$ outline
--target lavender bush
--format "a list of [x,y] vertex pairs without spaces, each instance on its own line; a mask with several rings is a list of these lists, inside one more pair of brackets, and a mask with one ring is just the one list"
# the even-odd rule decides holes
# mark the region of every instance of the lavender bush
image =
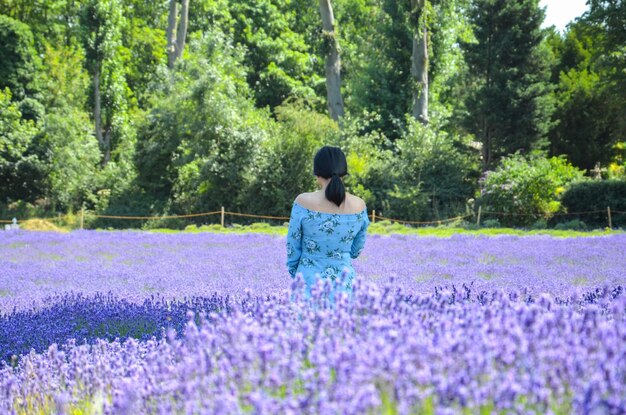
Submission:
[[290,281],[284,267],[284,239],[265,235],[159,234],[78,232],[69,234],[14,233],[0,235],[0,341],[4,362],[0,371],[0,412],[13,414],[56,413],[231,413],[390,414],[433,413],[624,413],[626,406],[626,316],[624,235],[593,238],[561,239],[546,237],[457,237],[442,239],[401,236],[371,237],[356,267],[360,275],[352,298],[343,296],[332,306],[325,299],[330,285],[318,285],[311,302],[302,298],[300,281]]

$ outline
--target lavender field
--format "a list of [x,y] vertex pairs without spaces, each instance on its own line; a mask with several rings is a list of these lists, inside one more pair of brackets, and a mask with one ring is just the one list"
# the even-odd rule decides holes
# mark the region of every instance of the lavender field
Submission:
[[321,284],[311,300],[302,298],[300,281],[290,279],[285,266],[284,237],[256,234],[247,235],[81,231],[69,233],[0,232],[0,413],[89,414],[185,413],[270,414],[352,414],[561,413],[623,414],[626,404],[626,235],[563,239],[546,236],[520,236],[430,238],[411,236],[370,236],[362,256],[355,262],[358,278],[353,297],[341,296],[334,305],[325,300],[331,283]]

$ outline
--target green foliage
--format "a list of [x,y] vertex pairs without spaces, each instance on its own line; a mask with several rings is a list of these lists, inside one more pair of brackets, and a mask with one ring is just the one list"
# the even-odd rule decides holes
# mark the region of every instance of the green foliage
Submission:
[[482,225],[486,228],[500,228],[501,226],[499,219],[495,218],[497,219],[487,219],[483,221]]
[[338,127],[330,117],[315,112],[301,104],[286,104],[276,108],[276,112],[279,123],[271,133],[270,137],[262,143],[260,151],[248,172],[249,180],[239,197],[239,205],[251,212],[280,216],[289,212],[294,199],[299,193],[315,190],[315,181],[313,173],[313,157],[320,147],[331,140],[332,135],[338,133]]
[[124,26],[122,33],[122,41],[124,45],[123,63],[126,81],[128,87],[140,108],[149,107],[150,101],[155,84],[166,82],[164,74],[163,65],[167,63],[166,44],[167,46],[165,30],[161,28],[153,28],[149,26],[149,22],[134,18],[128,20],[128,24]]
[[236,208],[238,194],[245,186],[246,172],[259,150],[260,143],[266,139],[270,119],[267,113],[254,108],[241,64],[242,50],[233,46],[220,32],[211,32],[198,39],[192,39],[189,45],[189,57],[178,63],[170,82],[164,89],[140,128],[136,162],[139,170],[138,184],[157,199],[165,197],[170,200],[172,209],[177,212],[194,212],[218,209],[222,206]]
[[569,221],[557,223],[554,227],[555,230],[578,230],[583,231],[587,230],[587,226],[584,222],[579,219],[574,219]]
[[99,186],[98,167],[100,155],[97,143],[89,130],[85,128],[89,124],[89,120],[84,112],[71,109],[62,113],[54,112],[47,116],[44,132],[50,158],[48,162],[49,173],[47,177],[48,192],[55,210],[69,211],[75,211],[80,209],[84,202],[95,202],[95,191]]
[[597,181],[593,180],[574,184],[567,189],[562,198],[562,204],[569,213],[589,212],[576,215],[574,217],[593,227],[603,227],[608,226],[607,207],[610,207],[612,212],[612,222],[614,227],[626,227],[626,181],[622,180],[613,180]]
[[[435,220],[452,216],[460,212],[464,213],[467,200],[474,194],[479,168],[478,160],[461,138],[447,133],[441,124],[435,119],[427,127],[414,120],[409,120],[407,134],[397,142],[399,153],[397,170],[402,174],[400,182],[403,188],[409,190],[408,195],[418,189],[426,202],[426,209],[411,213],[412,208],[407,210],[402,217],[412,218],[416,220]],[[407,203],[413,198],[409,197]]]
[[[103,166],[108,163],[114,153],[125,158],[127,154],[116,147],[125,147],[132,138],[133,134],[130,118],[128,99],[128,91],[124,74],[121,53],[122,39],[121,34],[125,21],[120,0],[89,0],[82,6],[80,18],[86,66],[92,78],[92,88],[95,94],[96,90],[100,91],[100,102],[93,101],[94,117],[100,117],[96,122],[96,133],[103,156]],[[95,110],[100,107],[100,114]]]
[[545,147],[546,134],[550,126],[550,117],[552,112],[549,79],[550,51],[544,40],[544,32],[540,27],[545,15],[536,0],[525,0],[513,2],[505,2],[494,0],[475,0],[470,11],[470,18],[474,26],[475,42],[462,44],[471,79],[468,88],[469,92],[465,105],[467,113],[465,120],[467,128],[482,143],[483,163],[487,169],[495,165],[502,156],[521,150],[527,151]]
[[550,133],[551,151],[553,155],[566,154],[573,164],[581,168],[591,170],[598,164],[607,166],[616,156],[615,146],[624,139],[620,131],[620,114],[621,110],[615,87],[607,84],[608,73],[601,63],[604,58],[596,55],[599,45],[603,44],[606,34],[595,29],[588,21],[583,19],[570,26],[563,40],[554,45],[560,58],[553,77],[557,83],[556,98],[557,106],[553,117],[555,124]]
[[[346,105],[353,112],[375,112],[381,116],[370,126],[374,130],[379,130],[392,140],[402,135],[406,119],[405,115],[411,111],[412,94],[414,83],[411,72],[412,38],[419,25],[427,25],[429,33],[429,97],[431,111],[436,114],[447,114],[458,102],[456,91],[459,73],[465,65],[458,45],[460,41],[468,41],[472,36],[465,10],[468,0],[440,1],[426,1],[425,11],[414,7],[413,2],[405,0],[399,1],[385,0],[380,2],[380,6],[363,6],[356,8],[360,13],[345,13],[356,21],[339,22],[350,29],[346,32],[348,52],[355,55],[347,57],[349,70],[346,74]],[[357,31],[350,25],[363,20],[363,24]]]
[[405,115],[411,107],[410,68],[412,44],[412,37],[410,29],[406,27],[403,12],[403,5],[395,1],[387,0],[382,3],[380,8],[375,8],[371,11],[375,24],[369,27],[368,40],[361,45],[363,55],[370,58],[358,62],[358,70],[348,80],[348,87],[349,92],[346,102],[347,108],[356,113],[362,111],[374,112],[381,115],[371,124],[371,129],[383,131],[392,138],[399,137]]
[[0,15],[0,89],[9,88],[12,92],[14,100],[20,101],[29,96],[33,97],[38,90],[37,82],[38,80],[37,74],[40,64],[40,60],[34,47],[34,43],[33,36],[29,27],[25,24],[4,15]]
[[95,191],[101,186],[98,168],[100,156],[97,142],[92,133],[89,115],[84,109],[86,105],[89,79],[83,67],[85,58],[81,48],[76,45],[62,46],[55,48],[49,44],[44,44],[45,54],[42,82],[44,102],[48,110],[43,128],[43,139],[48,150],[46,190],[46,194],[53,210],[70,211],[79,210],[83,204],[93,205],[96,201]]
[[[416,121],[409,119],[407,129],[400,138],[396,140],[392,150],[381,152],[360,148],[356,155],[349,153],[348,160],[368,166],[361,171],[357,171],[356,177],[350,179],[348,183],[357,189],[362,189],[363,195],[370,209],[376,209],[382,216],[418,221],[426,221],[443,219],[465,213],[466,201],[472,197],[475,191],[475,180],[478,176],[478,160],[465,146],[461,138],[448,133],[436,119],[426,127]],[[374,141],[369,148],[377,148]]]
[[246,54],[246,66],[248,66],[247,81],[254,93],[257,106],[274,108],[290,97],[310,98],[315,97],[314,87],[318,84],[323,84],[324,79],[315,72],[314,60],[305,41],[303,33],[296,32],[292,28],[296,20],[296,15],[312,8],[311,4],[301,8],[293,8],[289,2],[266,0],[241,0],[228,3],[228,8],[233,21],[230,31],[234,37],[234,43],[245,46]]
[[366,114],[361,117],[346,116],[343,120],[340,142],[331,143],[340,147],[346,155],[349,175],[344,179],[348,191],[364,199],[369,209],[375,209],[379,212],[388,208],[388,191],[391,187],[395,179],[389,173],[394,155],[392,150],[393,145],[383,134],[376,131],[371,131],[371,125],[380,121],[380,115]]
[[481,179],[481,195],[480,202],[483,207],[484,218],[490,217],[487,212],[496,212],[501,223],[506,226],[529,226],[541,218],[548,219],[562,210],[560,199],[565,188],[572,183],[582,180],[582,172],[568,163],[561,157],[546,158],[538,155],[527,157],[516,154],[502,159],[500,163],[495,170],[486,172],[485,176]]
[[[565,34],[539,29],[543,16],[535,0],[508,2],[492,0],[428,0],[417,6],[409,0],[332,0],[336,25],[333,36],[340,41],[342,87],[347,113],[339,127],[325,116],[324,41],[318,3],[308,0],[190,0],[188,45],[173,71],[166,67],[166,37],[169,3],[134,0],[0,0],[0,204],[47,215],[86,207],[95,211],[131,215],[156,215],[216,210],[223,204],[230,210],[284,216],[298,193],[315,188],[310,166],[315,149],[324,144],[339,145],[347,154],[350,174],[346,179],[347,190],[365,199],[369,207],[386,216],[419,221],[436,220],[464,214],[477,186],[477,148],[483,147],[483,169],[496,167],[498,159],[518,150],[525,154],[550,142],[550,156],[565,155],[570,162],[599,176],[623,180],[626,176],[626,63],[623,1],[589,0],[590,11],[570,26]],[[410,74],[413,33],[422,26],[428,28],[431,127],[415,125],[408,116],[414,84]],[[532,217],[525,224],[541,228],[558,208],[559,197],[545,199]],[[192,220],[137,221],[136,226],[184,226],[214,217]],[[95,226],[128,226],[129,222],[100,221]],[[100,115],[96,123],[96,85],[100,92]],[[516,172],[502,172],[512,182],[520,180]]]
[[0,90],[0,187],[2,191],[0,195],[0,203],[6,204],[20,200],[33,202],[44,193],[46,168],[45,157],[45,149],[41,142],[40,127],[32,120],[24,120],[18,104],[12,102],[11,92],[7,87],[4,91]]
[[85,62],[84,52],[79,44],[63,45],[56,47],[48,43],[44,44],[44,64],[42,76],[42,89],[44,98],[42,101],[48,109],[53,108],[61,109],[74,108],[78,110],[82,110],[86,107],[88,98],[89,80],[88,74],[84,68]]
[[[390,221],[377,221],[369,226],[367,234],[382,235],[398,234],[407,235],[417,235],[427,237],[449,238],[459,234],[488,236],[509,235],[527,236],[532,235],[548,235],[561,238],[588,236],[600,236],[609,234],[624,233],[620,231],[610,231],[606,229],[589,231],[576,230],[550,229],[525,230],[517,228],[488,227],[477,228],[466,224],[462,226],[443,226],[413,227],[390,222]],[[244,226],[236,224],[224,227],[217,224],[200,226],[190,225],[185,228],[184,232],[245,233],[260,233],[286,236],[288,229],[286,225],[270,226],[263,224],[263,226]],[[179,232],[171,229],[152,229],[156,232],[171,233]]]

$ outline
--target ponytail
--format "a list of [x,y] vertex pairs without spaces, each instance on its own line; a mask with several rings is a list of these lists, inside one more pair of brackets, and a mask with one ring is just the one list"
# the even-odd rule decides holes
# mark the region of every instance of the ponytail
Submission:
[[323,146],[316,154],[314,158],[314,174],[323,178],[330,179],[325,191],[325,198],[339,206],[344,202],[346,193],[344,184],[341,178],[348,174],[346,158],[343,152],[337,147]]
[[342,204],[345,199],[345,187],[342,181],[337,174],[333,174],[330,179],[325,191],[325,195],[328,200],[334,203],[338,206]]

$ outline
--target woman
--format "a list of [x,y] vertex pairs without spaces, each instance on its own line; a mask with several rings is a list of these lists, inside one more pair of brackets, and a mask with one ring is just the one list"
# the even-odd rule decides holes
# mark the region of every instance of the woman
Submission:
[[307,297],[318,278],[329,279],[340,284],[338,288],[350,292],[354,275],[351,259],[358,257],[364,247],[366,232],[369,222],[364,201],[356,196],[346,193],[342,178],[348,174],[345,154],[338,148],[325,146],[318,151],[314,159],[314,171],[320,190],[314,192],[301,194],[296,198],[292,208],[287,239],[287,267],[293,279],[299,272],[304,277]]

